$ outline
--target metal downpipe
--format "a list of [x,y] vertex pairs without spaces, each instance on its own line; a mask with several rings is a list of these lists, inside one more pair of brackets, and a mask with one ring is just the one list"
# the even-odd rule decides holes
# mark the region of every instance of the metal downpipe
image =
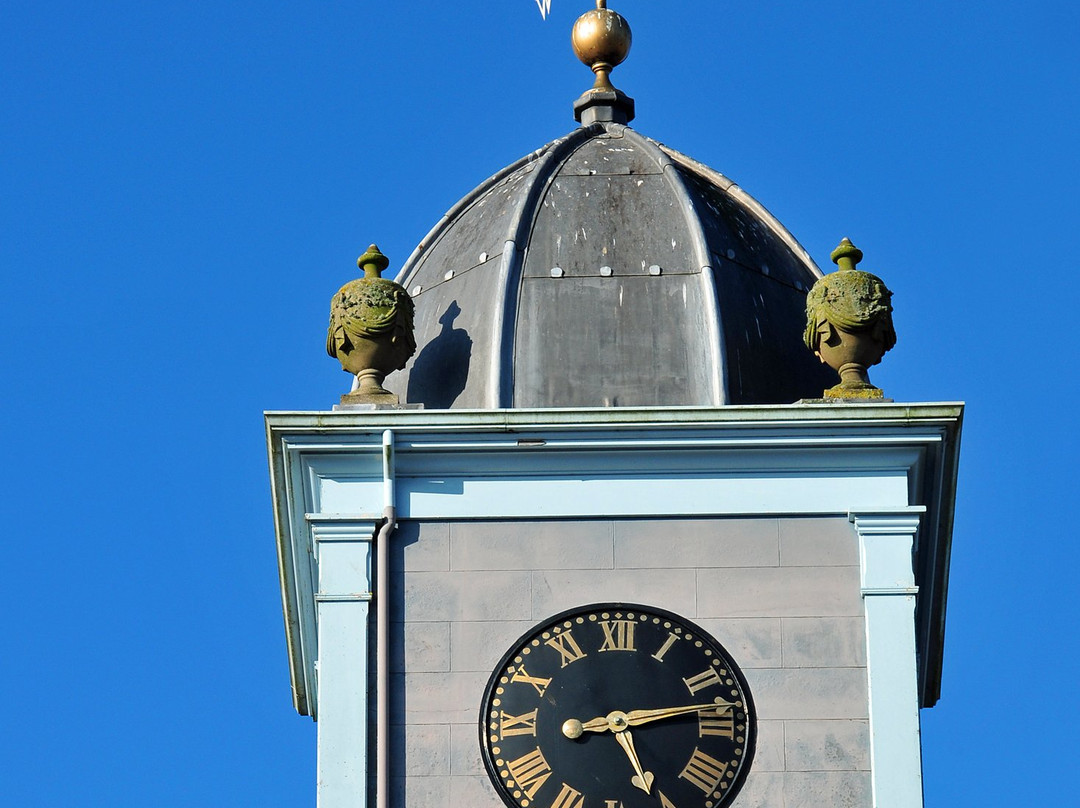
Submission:
[[389,638],[389,539],[396,527],[394,450],[394,433],[390,430],[385,430],[382,437],[384,520],[376,535],[376,587],[375,591],[377,623],[376,628],[376,691],[377,695],[376,714],[376,808],[389,808]]

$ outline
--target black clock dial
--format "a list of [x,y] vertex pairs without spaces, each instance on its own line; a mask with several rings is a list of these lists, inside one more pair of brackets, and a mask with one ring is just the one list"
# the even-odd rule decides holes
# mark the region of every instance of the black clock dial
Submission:
[[488,681],[480,716],[480,739],[487,772],[506,803],[513,808],[722,808],[734,798],[750,766],[755,742],[755,718],[750,694],[742,674],[722,646],[690,621],[657,608],[628,604],[596,604],[561,613],[531,630],[508,651]]

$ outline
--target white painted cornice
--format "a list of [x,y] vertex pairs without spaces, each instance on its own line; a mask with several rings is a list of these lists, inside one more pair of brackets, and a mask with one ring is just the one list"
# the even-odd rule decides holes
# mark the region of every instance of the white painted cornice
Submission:
[[394,504],[401,519],[491,519],[530,518],[829,515],[903,519],[896,509],[925,508],[916,546],[914,574],[920,593],[921,700],[927,707],[936,700],[939,686],[945,599],[962,403],[924,404],[799,404],[778,406],[448,411],[394,410],[319,412],[270,412],[265,415],[286,626],[296,706],[301,713],[312,713],[317,569],[316,544],[349,524],[356,533],[373,534],[385,506],[384,433],[391,432],[395,443]]

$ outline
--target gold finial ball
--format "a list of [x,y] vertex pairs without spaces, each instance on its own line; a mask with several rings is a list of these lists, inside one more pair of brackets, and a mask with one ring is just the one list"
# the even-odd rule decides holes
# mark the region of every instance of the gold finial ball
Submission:
[[575,54],[585,64],[590,67],[599,64],[616,66],[625,60],[631,48],[632,36],[629,24],[621,15],[606,8],[606,2],[598,2],[598,8],[585,13],[575,23],[572,34],[572,42]]

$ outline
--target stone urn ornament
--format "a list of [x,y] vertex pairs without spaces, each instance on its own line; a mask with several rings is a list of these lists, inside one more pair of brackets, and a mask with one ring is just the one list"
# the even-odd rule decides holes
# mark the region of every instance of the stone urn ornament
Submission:
[[381,386],[386,374],[403,368],[416,349],[413,327],[414,303],[404,288],[396,282],[382,278],[381,274],[389,265],[389,260],[374,244],[357,260],[358,267],[364,271],[363,277],[345,284],[332,298],[326,345],[327,353],[340,361],[342,368],[355,376],[352,392],[341,396],[341,404],[399,405],[399,397]]
[[868,376],[868,368],[879,363],[885,353],[896,344],[896,336],[892,320],[891,293],[879,277],[855,268],[864,256],[846,237],[831,255],[839,270],[818,280],[806,298],[807,323],[804,338],[805,343],[821,360],[839,373],[841,382],[823,393],[825,399],[879,400],[884,398],[883,392],[871,383]]

